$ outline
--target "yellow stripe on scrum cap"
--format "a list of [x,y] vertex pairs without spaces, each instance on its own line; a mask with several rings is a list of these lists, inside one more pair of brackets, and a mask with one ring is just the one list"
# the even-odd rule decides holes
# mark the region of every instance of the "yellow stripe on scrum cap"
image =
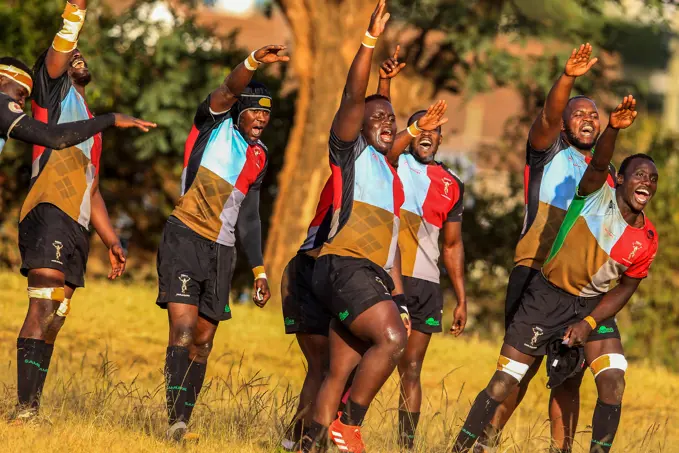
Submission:
[[21,69],[11,65],[4,65],[0,64],[0,74],[13,80],[28,90],[29,96],[32,91],[33,85],[33,81],[31,76],[26,72]]
[[260,98],[258,102],[260,106],[264,107],[271,108],[272,105],[271,100],[270,98],[263,97],[261,98]]

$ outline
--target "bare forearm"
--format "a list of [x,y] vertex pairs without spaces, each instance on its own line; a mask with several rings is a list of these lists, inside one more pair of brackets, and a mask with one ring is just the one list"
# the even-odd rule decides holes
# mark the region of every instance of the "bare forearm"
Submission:
[[620,285],[615,288],[606,294],[595,308],[590,314],[595,320],[598,325],[605,320],[615,316],[624,307],[631,297],[634,291],[627,291]]
[[210,105],[213,111],[220,112],[228,110],[235,103],[237,98],[246,88],[252,79],[254,72],[248,69],[244,63],[240,63],[234,70],[230,72],[218,89],[213,92],[210,101]]
[[[63,26],[55,36],[53,42],[48,51],[45,62],[49,76],[53,79],[59,78],[68,71],[69,64],[72,54],[76,47],[79,34],[84,22],[84,16],[87,5],[87,0],[68,0],[65,10]],[[75,6],[75,12],[73,6]]]
[[387,78],[384,78],[380,77],[378,81],[378,85],[377,94],[378,94],[387,98],[391,101],[390,90],[391,79]]
[[597,142],[596,150],[580,182],[578,189],[579,195],[585,196],[595,192],[601,188],[605,183],[609,175],[609,167],[614,151],[618,130],[613,128],[609,125],[604,131]]
[[544,149],[549,147],[556,139],[560,131],[560,127],[563,113],[568,103],[573,85],[576,78],[565,74],[562,74],[553,86],[548,94],[544,107],[539,116],[534,123],[529,133],[529,139],[533,147],[537,149]]
[[403,130],[397,134],[392,147],[387,154],[387,158],[392,166],[397,167],[400,155],[404,153],[407,149],[411,142],[413,138],[407,131],[408,130]]
[[104,201],[98,189],[92,194],[92,214],[91,219],[92,225],[106,247],[110,249],[115,244],[119,243],[119,239],[113,227]]
[[400,250],[398,247],[396,253],[394,260],[393,268],[390,271],[390,275],[394,283],[395,288],[391,295],[400,294],[404,294],[404,290],[401,271],[401,259]]
[[348,74],[343,96],[342,102],[358,103],[362,104],[366,96],[370,76],[372,57],[375,49],[361,45],[353,61]]
[[443,254],[443,264],[450,278],[458,303],[459,304],[466,304],[466,295],[464,281],[464,247],[461,241],[449,247],[444,247]]

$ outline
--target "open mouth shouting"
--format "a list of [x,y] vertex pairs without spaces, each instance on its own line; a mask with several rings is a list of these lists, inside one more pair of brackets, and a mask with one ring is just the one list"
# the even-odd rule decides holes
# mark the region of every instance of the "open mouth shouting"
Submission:
[[71,66],[75,69],[79,69],[86,68],[86,64],[83,58],[81,57],[77,57],[71,62]]
[[380,132],[379,136],[381,141],[385,143],[392,143],[393,141],[393,133],[391,129],[384,129]]
[[433,140],[428,136],[422,137],[419,142],[418,147],[422,149],[421,150],[426,152],[427,151],[431,150],[433,144]]
[[645,187],[640,187],[636,189],[634,193],[634,197],[635,201],[641,205],[643,205],[647,204],[651,197],[651,194],[649,189]]
[[584,137],[588,137],[588,138],[592,137],[594,133],[594,129],[593,125],[589,123],[585,123],[580,129],[580,134]]
[[260,125],[255,125],[252,127],[251,134],[252,136],[256,138],[259,138],[261,135],[264,129],[264,126]]

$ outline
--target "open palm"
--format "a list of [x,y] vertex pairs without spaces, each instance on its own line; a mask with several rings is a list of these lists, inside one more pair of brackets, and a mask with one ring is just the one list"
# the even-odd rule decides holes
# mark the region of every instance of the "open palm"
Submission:
[[280,45],[270,45],[259,49],[255,52],[254,57],[258,62],[263,63],[269,64],[279,62],[285,62],[289,61],[289,57],[285,56],[277,55],[282,51],[286,50],[286,46]]
[[637,115],[636,106],[636,101],[632,95],[628,95],[623,98],[623,100],[610,115],[609,122],[610,126],[616,129],[624,129],[630,126],[634,121]]
[[582,45],[577,49],[574,48],[565,66],[564,73],[569,76],[576,77],[581,76],[588,72],[590,69],[598,60],[597,58],[591,58],[592,52],[592,46],[588,43]]

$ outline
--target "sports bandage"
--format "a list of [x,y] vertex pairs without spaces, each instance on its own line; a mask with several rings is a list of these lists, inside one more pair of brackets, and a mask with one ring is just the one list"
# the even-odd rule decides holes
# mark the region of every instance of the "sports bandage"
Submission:
[[611,369],[617,369],[621,370],[625,372],[628,366],[628,363],[623,354],[615,353],[610,354],[606,354],[598,357],[590,364],[590,368],[595,378],[601,373],[606,370]]
[[263,279],[267,279],[264,266],[258,266],[253,269],[253,272],[255,280],[263,278]]
[[254,56],[255,51],[254,51],[245,59],[244,64],[248,70],[253,71],[257,70],[261,62],[258,61]]
[[71,306],[70,308],[70,303],[71,299],[67,298],[64,298],[57,310],[55,315],[62,317],[66,317],[70,312]]
[[4,76],[11,79],[28,90],[28,94],[30,95],[32,91],[33,85],[33,81],[31,76],[26,72],[14,66],[10,65],[0,65],[0,76]]
[[584,318],[584,321],[588,323],[592,329],[592,330],[596,328],[597,324],[597,323],[593,317],[592,316],[588,316]]
[[516,379],[520,383],[529,368],[529,365],[518,362],[502,355],[500,356],[497,363],[497,370],[508,374]]
[[409,127],[408,125],[407,131],[412,137],[416,137],[421,134],[422,131],[417,124],[417,121],[414,121]]
[[64,287],[50,288],[40,288],[28,287],[28,298],[44,299],[62,302],[65,298]]
[[77,6],[67,2],[64,11],[62,15],[63,19],[63,24],[62,29],[58,32],[53,41],[52,46],[56,51],[63,53],[68,53],[73,51],[77,46],[77,41],[85,20],[86,10],[81,10]]
[[378,38],[373,36],[368,32],[370,31],[366,31],[364,36],[363,37],[362,41],[362,45],[368,48],[374,48],[377,42]]

